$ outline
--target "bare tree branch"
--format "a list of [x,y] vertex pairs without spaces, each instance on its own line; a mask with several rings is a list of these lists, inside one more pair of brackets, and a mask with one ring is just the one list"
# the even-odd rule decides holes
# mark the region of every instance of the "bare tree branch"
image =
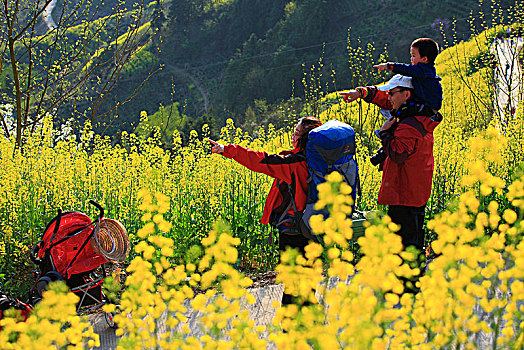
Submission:
[[[103,113],[97,113],[106,102],[106,98],[116,86],[127,62],[135,56],[150,41],[151,27],[142,28],[143,14],[143,1],[131,11],[127,11],[122,5],[122,0],[113,9],[111,14],[98,18],[102,4],[83,1],[77,2],[64,0],[58,20],[46,34],[37,34],[37,23],[52,0],[0,0],[2,5],[0,16],[0,73],[5,72],[4,63],[9,63],[8,75],[13,79],[13,92],[5,92],[15,106],[16,132],[16,147],[21,146],[22,134],[26,128],[33,131],[36,124],[46,115],[50,114],[56,117],[58,111],[66,102],[76,110],[77,100],[91,103],[89,110],[91,120],[104,119],[120,106],[132,99],[143,87],[145,83],[160,68],[150,67],[144,81],[125,99]],[[1,117],[5,135],[10,133],[4,116]],[[98,84],[101,89],[96,90]]]

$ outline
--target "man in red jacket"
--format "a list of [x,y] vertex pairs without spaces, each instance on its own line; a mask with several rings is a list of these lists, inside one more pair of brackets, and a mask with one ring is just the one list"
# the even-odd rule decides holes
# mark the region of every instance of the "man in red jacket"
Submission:
[[[209,140],[212,145],[212,152],[234,160],[253,171],[266,174],[275,179],[267,197],[261,223],[267,225],[268,223],[277,228],[279,232],[279,249],[281,253],[288,247],[298,249],[302,254],[306,253],[304,249],[314,237],[306,237],[296,230],[295,220],[299,212],[303,211],[306,206],[308,187],[307,180],[309,176],[306,159],[304,155],[309,132],[322,124],[316,117],[303,117],[297,124],[292,136],[293,150],[284,151],[279,154],[270,154],[245,148],[233,144],[225,145]],[[282,305],[290,304],[294,302],[292,295],[284,293],[282,299]],[[290,198],[294,193],[294,207]]]
[[[382,143],[382,149],[387,157],[381,165],[383,171],[381,187],[379,192],[378,203],[382,205],[388,205],[388,214],[395,223],[401,226],[397,233],[401,236],[404,247],[414,246],[421,253],[420,260],[423,259],[424,238],[425,234],[423,228],[425,208],[431,193],[432,179],[434,166],[433,147],[433,131],[442,120],[442,116],[417,104],[408,101],[413,92],[411,78],[399,75],[395,75],[386,85],[378,86],[358,87],[354,90],[341,93],[345,102],[352,102],[360,97],[369,103],[373,103],[384,109],[391,111],[391,116],[384,124],[378,133]],[[406,284],[407,291],[417,291],[416,287]],[[418,266],[423,269],[422,260]]]

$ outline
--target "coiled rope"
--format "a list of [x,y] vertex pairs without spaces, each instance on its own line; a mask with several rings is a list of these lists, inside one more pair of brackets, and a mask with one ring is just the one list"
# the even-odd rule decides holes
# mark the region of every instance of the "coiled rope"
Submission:
[[116,262],[121,262],[128,256],[130,245],[127,231],[123,225],[118,221],[113,219],[104,218],[95,224],[95,231],[91,240],[91,244],[95,252],[97,253],[109,261]]

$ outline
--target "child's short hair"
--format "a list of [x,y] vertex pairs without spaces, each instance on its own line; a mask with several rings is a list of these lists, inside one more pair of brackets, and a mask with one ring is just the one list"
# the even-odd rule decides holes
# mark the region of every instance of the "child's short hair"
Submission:
[[412,42],[411,47],[417,48],[421,58],[423,57],[427,57],[429,63],[434,63],[437,56],[439,52],[439,46],[433,39],[427,38],[419,38]]

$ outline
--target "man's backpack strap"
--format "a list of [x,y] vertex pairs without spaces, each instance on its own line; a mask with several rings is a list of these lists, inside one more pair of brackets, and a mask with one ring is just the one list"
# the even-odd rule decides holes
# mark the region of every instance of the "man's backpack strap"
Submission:
[[359,172],[357,172],[356,177],[356,182],[357,196],[361,198],[362,196],[362,190],[361,185]]

